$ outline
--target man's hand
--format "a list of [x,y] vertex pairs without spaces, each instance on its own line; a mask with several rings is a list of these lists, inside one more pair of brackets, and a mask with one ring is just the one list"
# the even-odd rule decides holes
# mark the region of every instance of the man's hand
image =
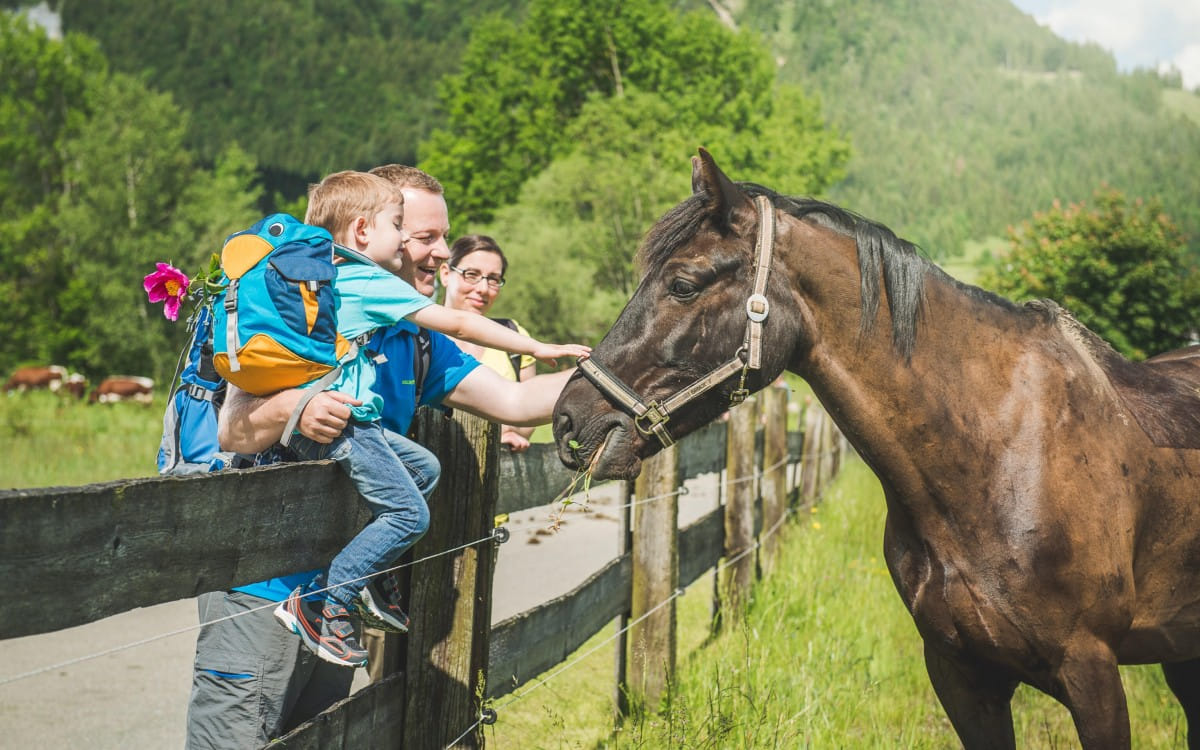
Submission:
[[312,398],[306,406],[297,425],[297,430],[303,435],[318,443],[329,444],[341,434],[347,425],[351,414],[350,407],[361,405],[360,401],[347,394],[335,391],[325,391]]

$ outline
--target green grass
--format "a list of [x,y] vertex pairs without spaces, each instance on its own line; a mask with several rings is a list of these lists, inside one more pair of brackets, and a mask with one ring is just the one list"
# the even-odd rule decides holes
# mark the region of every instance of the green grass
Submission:
[[45,392],[0,395],[0,453],[4,458],[0,465],[0,489],[80,485],[118,479],[157,475],[155,462],[162,428],[162,416],[165,404],[161,396],[149,405],[123,403],[91,405]]
[[[676,683],[661,712],[631,718],[615,733],[611,727],[613,648],[608,644],[518,700],[500,699],[499,719],[487,739],[492,748],[859,748],[952,748],[960,746],[925,676],[918,634],[892,585],[880,555],[884,507],[878,482],[860,462],[850,461],[820,507],[788,526],[777,569],[758,586],[743,623],[706,642],[711,577],[702,577],[679,602],[680,664]],[[1155,667],[1122,668],[1138,748],[1175,748],[1184,744],[1185,721]],[[1079,746],[1068,712],[1060,704],[1024,686],[1014,700],[1015,727],[1021,748],[1070,748]]]

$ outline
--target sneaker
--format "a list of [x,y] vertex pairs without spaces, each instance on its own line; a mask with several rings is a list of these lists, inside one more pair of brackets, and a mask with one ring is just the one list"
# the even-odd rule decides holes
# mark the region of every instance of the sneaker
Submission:
[[358,597],[354,601],[354,605],[364,625],[379,629],[386,632],[407,633],[409,629],[409,618],[399,605],[399,585],[392,573],[384,573],[371,578]]
[[368,658],[368,651],[361,646],[354,633],[354,626],[345,607],[328,600],[309,600],[301,596],[301,588],[297,587],[273,612],[283,626],[298,635],[307,647],[323,660],[336,664],[353,667],[365,666]]

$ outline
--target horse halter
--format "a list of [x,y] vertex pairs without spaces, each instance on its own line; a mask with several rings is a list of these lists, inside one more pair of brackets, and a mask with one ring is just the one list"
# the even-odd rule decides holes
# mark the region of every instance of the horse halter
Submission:
[[742,403],[749,394],[745,384],[748,371],[761,368],[762,325],[769,312],[769,304],[765,293],[775,235],[775,215],[770,200],[764,195],[754,197],[760,217],[755,249],[755,277],[753,291],[744,304],[748,319],[744,342],[731,359],[664,400],[645,403],[635,392],[592,357],[579,362],[579,370],[598,390],[632,416],[636,428],[645,436],[655,435],[665,448],[675,444],[666,427],[672,413],[741,370],[739,386],[730,395],[730,407]]

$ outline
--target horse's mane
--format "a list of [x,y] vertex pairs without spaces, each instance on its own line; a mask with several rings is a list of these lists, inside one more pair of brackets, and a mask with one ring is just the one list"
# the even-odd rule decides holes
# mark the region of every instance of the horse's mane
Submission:
[[[921,315],[924,284],[926,274],[935,273],[970,296],[1015,310],[1016,306],[1010,301],[986,291],[954,280],[921,254],[917,245],[898,237],[887,227],[844,208],[811,198],[784,196],[757,184],[744,182],[737,185],[749,196],[766,195],[775,207],[799,219],[809,219],[856,240],[860,273],[861,333],[868,333],[874,325],[880,300],[880,276],[891,313],[893,344],[904,357],[910,357],[915,345],[917,324]],[[652,268],[663,262],[695,235],[708,212],[706,194],[693,195],[675,207],[649,232],[639,254],[641,268]]]

